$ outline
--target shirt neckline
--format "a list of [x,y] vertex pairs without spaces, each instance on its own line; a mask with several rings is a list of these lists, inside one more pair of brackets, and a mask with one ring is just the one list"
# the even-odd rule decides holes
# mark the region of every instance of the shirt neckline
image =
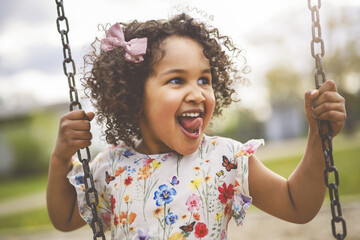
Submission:
[[[144,154],[139,152],[135,149],[131,147],[132,151],[135,155],[141,156],[152,159],[159,158],[163,157],[167,155],[170,157],[171,156],[177,155],[178,156],[191,156],[197,153],[202,146],[206,141],[207,135],[203,134],[201,142],[199,148],[198,148],[192,153],[188,155],[182,155],[173,150],[165,153],[151,154]],[[131,148],[126,145],[125,144],[126,148]]]

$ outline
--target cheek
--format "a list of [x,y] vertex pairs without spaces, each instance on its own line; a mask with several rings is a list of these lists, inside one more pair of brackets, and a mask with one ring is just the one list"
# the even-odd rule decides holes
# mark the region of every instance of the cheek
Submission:
[[212,115],[215,108],[215,97],[213,92],[209,93],[206,97],[206,111],[207,111],[211,112],[211,116]]
[[147,114],[151,117],[152,121],[156,121],[156,124],[162,124],[172,119],[173,119],[176,114],[179,104],[178,98],[174,94],[172,95],[166,94],[168,95],[163,95],[152,98],[151,97],[151,101],[148,102]]

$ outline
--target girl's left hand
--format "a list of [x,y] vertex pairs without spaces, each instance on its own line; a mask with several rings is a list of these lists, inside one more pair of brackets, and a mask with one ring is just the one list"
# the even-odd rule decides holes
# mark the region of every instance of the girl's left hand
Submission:
[[318,126],[318,120],[328,120],[332,126],[333,132],[332,137],[336,136],[344,126],[346,118],[345,99],[337,92],[336,83],[332,80],[328,80],[317,90],[308,90],[305,94],[305,111],[308,123],[311,129],[317,130]]

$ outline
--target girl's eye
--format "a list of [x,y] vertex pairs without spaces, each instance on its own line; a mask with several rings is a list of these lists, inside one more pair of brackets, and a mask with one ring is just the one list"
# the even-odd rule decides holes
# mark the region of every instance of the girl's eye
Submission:
[[199,79],[198,80],[198,84],[201,85],[209,85],[210,84],[210,80],[208,78],[204,77]]
[[170,80],[169,79],[168,83],[175,84],[182,84],[183,82],[184,81],[180,78],[174,78]]

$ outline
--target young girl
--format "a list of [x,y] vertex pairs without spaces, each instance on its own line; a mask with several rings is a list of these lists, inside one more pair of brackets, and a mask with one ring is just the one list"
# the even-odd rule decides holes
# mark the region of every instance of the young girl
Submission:
[[[334,136],[342,129],[346,117],[344,99],[338,94],[333,81],[326,81],[319,90],[307,91],[305,95],[305,112],[309,124],[308,143],[305,153],[299,165],[287,180],[266,168],[253,153],[259,146],[264,144],[263,140],[250,140],[244,144],[228,138],[206,136],[204,132],[213,115],[220,115],[222,107],[229,105],[233,100],[233,82],[240,78],[232,59],[223,51],[238,52],[229,38],[219,34],[217,29],[207,27],[183,13],[168,21],[132,22],[128,24],[114,24],[106,33],[106,37],[101,42],[101,51],[87,56],[93,66],[91,72],[83,78],[97,109],[98,120],[106,125],[106,140],[111,146],[99,154],[90,165],[99,197],[98,211],[106,230],[111,230],[112,239],[226,239],[228,223],[232,216],[238,224],[242,224],[246,210],[251,204],[279,218],[296,223],[306,223],[316,215],[322,204],[326,191],[323,179],[324,164],[321,141],[318,135],[317,120],[330,120]],[[77,110],[64,115],[61,119],[58,138],[51,157],[47,195],[49,215],[55,227],[63,231],[74,230],[91,221],[91,211],[86,204],[82,168],[78,161],[71,161],[77,149],[89,146],[91,138],[90,123],[95,113]]]

